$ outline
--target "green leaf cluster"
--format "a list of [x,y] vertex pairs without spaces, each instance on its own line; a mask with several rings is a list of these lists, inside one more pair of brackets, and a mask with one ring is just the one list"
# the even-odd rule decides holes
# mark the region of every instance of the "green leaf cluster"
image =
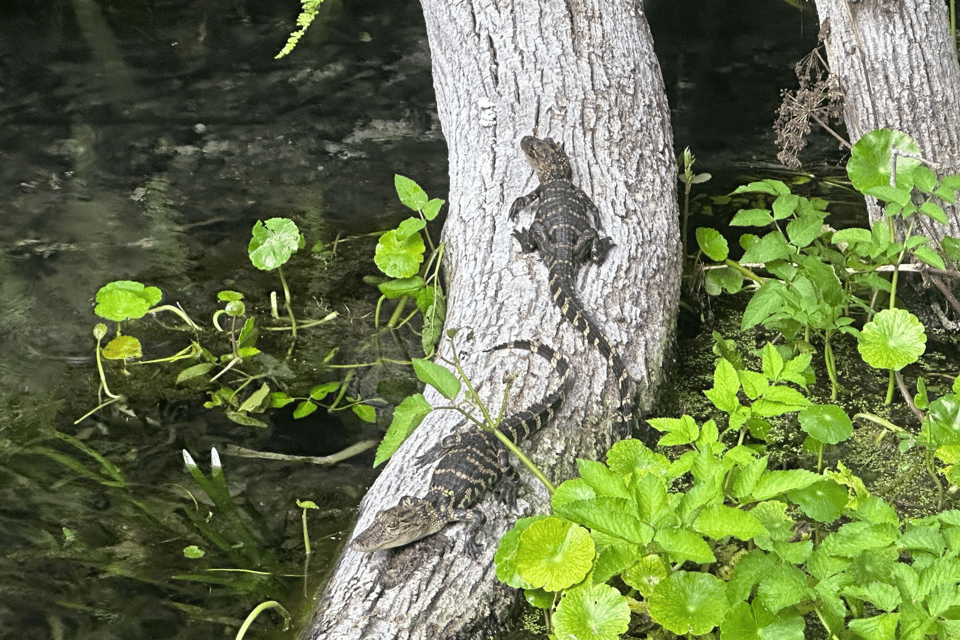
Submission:
[[101,288],[96,295],[97,304],[94,311],[100,317],[117,322],[141,318],[162,299],[162,291],[156,287],[147,287],[138,282],[124,280],[111,282]]
[[[649,420],[663,435],[658,444],[688,449],[673,461],[634,440],[620,441],[609,450],[606,463],[578,459],[580,477],[563,483],[552,496],[553,515],[522,519],[502,540],[495,558],[499,580],[526,591],[528,603],[552,611],[553,632],[559,637],[617,638],[627,627],[630,610],[636,610],[640,599],[652,620],[676,635],[701,635],[720,630],[720,638],[804,638],[811,613],[835,638],[896,638],[953,637],[960,627],[960,511],[949,511],[923,519],[902,521],[890,505],[867,491],[862,482],[840,463],[834,472],[770,469],[770,458],[744,445],[725,446],[712,419],[701,426],[688,416]],[[830,445],[850,436],[850,421],[837,406],[807,404],[801,411],[801,424],[811,438]],[[615,577],[630,589],[626,593],[603,586]]]
[[[413,300],[423,319],[422,341],[424,352],[428,355],[432,354],[439,340],[446,314],[446,301],[439,279],[439,267],[443,246],[435,248],[426,228],[428,222],[435,219],[444,203],[441,199],[429,199],[426,193],[415,181],[400,175],[395,175],[395,188],[399,198],[406,207],[416,212],[417,216],[408,218],[401,222],[396,229],[390,230],[382,235],[376,248],[374,260],[378,268],[392,279],[377,284],[382,294],[381,303],[387,299],[398,299],[397,310],[387,325],[397,329],[410,319],[400,320],[406,301]],[[426,246],[424,239],[431,246],[430,257],[424,266]],[[379,302],[377,316],[379,324]]]
[[[939,269],[945,269],[944,258],[931,247],[928,237],[912,233],[921,214],[945,225],[948,221],[939,202],[955,203],[960,176],[938,177],[921,162],[917,143],[901,132],[882,128],[864,135],[853,148],[847,171],[854,188],[883,202],[886,217],[868,228],[833,229],[825,224],[827,201],[795,195],[783,181],[768,179],[738,187],[733,195],[750,194],[758,199],[753,207],[740,209],[731,221],[731,226],[755,227],[766,230],[762,234],[744,233],[739,241],[744,253],[738,262],[731,259],[727,241],[714,229],[697,229],[698,246],[707,257],[725,266],[707,270],[704,287],[712,295],[738,292],[747,280],[756,289],[742,317],[743,330],[759,325],[783,335],[796,353],[811,351],[811,337],[822,338],[826,365],[835,399],[840,388],[831,341],[838,332],[859,336],[866,362],[908,362],[920,337],[913,322],[880,323],[892,333],[863,335],[853,326],[855,315],[874,316],[878,301],[887,296],[891,311],[895,306],[898,266],[912,258]],[[947,236],[941,247],[950,259],[960,259],[960,243]],[[770,277],[762,277],[753,271],[759,264]],[[906,352],[900,353],[898,344],[912,343]],[[898,366],[874,365],[893,370]]]
[[740,430],[740,442],[748,430],[757,439],[765,441],[771,428],[770,418],[797,411],[811,404],[804,394],[786,383],[791,383],[806,389],[808,384],[813,382],[810,354],[802,354],[785,360],[783,352],[789,353],[789,349],[779,349],[768,342],[761,351],[761,371],[751,371],[744,366],[742,356],[724,342],[718,334],[714,332],[715,351],[722,355],[715,370],[713,387],[703,392],[715,407],[729,416],[727,429]]

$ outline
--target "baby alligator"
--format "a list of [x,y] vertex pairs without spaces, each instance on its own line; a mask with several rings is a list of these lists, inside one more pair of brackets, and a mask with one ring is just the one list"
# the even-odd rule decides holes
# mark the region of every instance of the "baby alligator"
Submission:
[[511,207],[508,217],[513,221],[521,209],[539,201],[534,221],[529,229],[513,231],[524,253],[528,253],[538,249],[549,270],[549,292],[564,317],[598,349],[616,378],[620,396],[617,418],[618,429],[625,435],[629,432],[631,413],[630,380],[622,360],[595,319],[584,307],[575,290],[575,278],[580,265],[588,260],[599,265],[605,260],[614,243],[610,238],[599,236],[600,221],[598,208],[583,191],[573,184],[570,160],[562,145],[549,138],[543,140],[528,135],[521,140],[521,147],[541,183],[533,192],[516,200]]
[[[457,521],[469,521],[471,525],[467,533],[467,551],[475,557],[479,550],[475,537],[485,520],[483,514],[475,507],[485,493],[497,485],[503,475],[510,470],[507,449],[493,432],[476,429],[446,437],[438,446],[442,451],[425,497],[403,496],[397,505],[377,513],[372,524],[352,541],[352,546],[360,551],[370,552],[402,546],[436,533],[449,523]],[[526,409],[506,417],[497,428],[513,442],[519,443],[544,426],[558,408],[572,381],[567,360],[545,344],[527,341],[513,341],[493,347],[490,351],[505,349],[523,349],[536,353],[550,362],[561,378],[561,384],[541,401]],[[435,455],[436,447],[419,456],[420,462]]]

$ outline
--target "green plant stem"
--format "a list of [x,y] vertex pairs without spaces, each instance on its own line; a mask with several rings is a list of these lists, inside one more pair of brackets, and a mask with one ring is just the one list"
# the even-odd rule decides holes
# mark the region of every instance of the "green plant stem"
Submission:
[[304,589],[304,597],[308,597],[309,570],[311,555],[312,554],[307,521],[307,515],[308,507],[304,506],[302,509],[302,529],[305,548],[304,557],[304,567],[303,571],[304,583],[303,585]]
[[824,360],[828,375],[831,382],[831,400],[836,400],[840,386],[836,371],[836,365],[831,343],[829,331],[825,336],[824,353]]
[[103,389],[107,396],[113,399],[112,401],[116,401],[120,396],[112,393],[108,387],[101,359],[101,339],[98,338],[95,355],[101,383]]
[[861,418],[875,423],[889,430],[896,431],[904,431],[902,428],[876,415],[868,413],[859,413],[854,415],[854,419]]
[[337,405],[343,399],[350,381],[355,374],[355,370],[349,370],[345,376],[343,381],[340,385],[338,393],[329,407],[328,411],[333,411],[342,409],[344,408]]
[[[486,424],[485,429],[492,431],[496,436],[533,474],[537,479],[541,481],[551,495],[556,491],[555,487],[546,477],[540,469],[504,434],[497,429],[499,421],[493,422],[485,405],[481,400],[472,383],[461,367],[460,361],[454,346],[453,351],[453,364],[461,378],[467,387],[469,396],[481,410]],[[506,403],[506,396],[509,391],[509,385],[505,391],[501,414]],[[469,415],[461,410],[465,415]]]
[[201,329],[196,323],[192,321],[182,309],[172,305],[162,305],[150,309],[148,313],[154,314],[163,311],[170,311],[184,320],[189,327],[195,331],[200,331]]
[[895,381],[894,377],[895,373],[893,369],[889,369],[889,374],[888,387],[885,399],[885,405],[890,405],[892,402]]
[[233,367],[243,361],[240,357],[235,357],[219,372],[211,378],[211,382],[215,381],[218,378],[224,374]]
[[110,405],[123,399],[123,396],[118,396],[112,398],[109,400],[100,404],[76,420],[75,420],[73,424],[78,424],[84,420],[98,411]]
[[[298,329],[310,328],[324,324],[332,320],[338,316],[340,313],[335,311],[330,313],[322,319],[314,320],[303,322],[297,325]],[[291,327],[264,327],[261,329],[268,331],[289,331]]]
[[283,270],[283,265],[279,265],[277,269],[280,278],[284,293],[285,301],[285,307],[291,322],[291,332],[294,340],[297,338],[297,322],[292,308],[290,291]]
[[403,296],[399,301],[391,317],[387,323],[387,327],[393,329],[397,328],[401,316],[405,308],[407,303],[411,298],[408,296]]
[[758,284],[762,284],[768,280],[756,274],[750,270],[744,267],[739,263],[728,258],[723,261],[723,264],[738,272]]
[[189,359],[195,357],[200,352],[199,345],[195,342],[173,355],[168,357],[145,361],[137,361],[129,364],[134,365],[140,365],[162,363],[170,363],[185,359]]
[[279,603],[275,601],[266,601],[257,606],[247,617],[236,635],[235,640],[242,640],[248,629],[256,618],[264,611],[271,608],[277,609],[284,618],[284,632],[288,629],[292,619],[291,614]]
[[690,165],[685,168],[686,181],[684,179],[684,198],[682,216],[682,227],[681,231],[682,255],[685,259],[688,254],[687,240],[688,228],[690,195],[692,188],[691,182],[693,175]]
[[937,495],[937,504],[936,509],[938,512],[943,510],[943,500],[944,496],[943,489],[935,468],[934,461],[934,450],[927,445],[924,452],[924,466],[936,489]]
[[417,210],[417,212],[420,217],[424,222],[423,232],[423,236],[426,238],[431,254],[436,253],[436,248],[428,231],[427,224],[428,226],[429,222],[426,218],[421,210]]

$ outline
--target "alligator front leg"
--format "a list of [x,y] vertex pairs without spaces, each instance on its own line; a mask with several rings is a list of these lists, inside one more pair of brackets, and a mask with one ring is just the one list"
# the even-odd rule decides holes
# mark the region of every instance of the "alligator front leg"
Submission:
[[459,510],[455,512],[457,519],[469,523],[465,535],[465,551],[473,558],[477,558],[482,550],[482,546],[475,538],[486,521],[486,517],[480,509],[471,509],[469,510]]
[[511,220],[515,220],[520,211],[528,206],[538,199],[540,198],[541,187],[539,186],[535,190],[530,193],[515,200],[510,209],[508,217]]

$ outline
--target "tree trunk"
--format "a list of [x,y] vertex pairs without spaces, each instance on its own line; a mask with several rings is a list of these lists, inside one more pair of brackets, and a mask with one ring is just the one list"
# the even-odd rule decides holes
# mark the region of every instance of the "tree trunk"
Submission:
[[[850,138],[853,143],[870,130],[884,127],[903,131],[918,141],[922,156],[940,165],[931,168],[940,176],[960,173],[960,67],[955,46],[950,34],[946,3],[941,0],[816,0],[830,68],[838,78],[845,102],[844,115]],[[951,222],[949,229],[925,217],[925,234],[940,241],[945,234],[960,237],[960,218],[955,207],[946,207]],[[868,198],[868,208],[872,221],[883,216],[875,199]]]
[[[585,307],[593,313],[637,382],[639,408],[650,408],[672,343],[680,279],[680,259],[674,159],[668,108],[645,17],[632,3],[599,0],[468,2],[422,0],[431,48],[438,110],[450,157],[450,207],[444,231],[448,308],[447,327],[461,330],[454,340],[459,351],[470,352],[463,365],[472,382],[481,385],[494,410],[502,393],[502,374],[523,358],[527,364],[512,386],[511,410],[529,405],[545,395],[546,379],[529,373],[544,364],[509,351],[484,353],[488,347],[510,339],[540,339],[570,358],[577,379],[554,422],[521,446],[555,483],[575,475],[575,457],[596,458],[618,438],[612,426],[619,391],[603,357],[563,318],[547,291],[547,269],[538,254],[521,254],[511,231],[530,224],[529,212],[515,224],[506,218],[512,200],[531,191],[537,183],[518,145],[521,137],[530,133],[564,142],[574,168],[574,180],[600,208],[604,232],[617,243],[604,264],[581,267],[577,288]],[[485,548],[476,560],[464,554],[463,525],[456,524],[401,551],[362,552],[346,548],[315,608],[315,618],[305,637],[337,639],[475,638],[496,626],[518,594],[496,580],[493,557],[499,537],[512,525],[523,505],[543,512],[550,498],[524,470],[522,500],[514,513],[490,494],[480,504],[488,519],[478,538]],[[416,455],[454,431],[473,428],[452,411],[433,411],[391,460],[363,502],[355,534],[367,527],[377,511],[395,505],[401,495],[424,495],[433,466],[417,464]],[[452,544],[444,553],[436,547],[447,538]],[[425,394],[434,406],[445,404],[429,393]],[[450,356],[449,342],[440,351]]]

